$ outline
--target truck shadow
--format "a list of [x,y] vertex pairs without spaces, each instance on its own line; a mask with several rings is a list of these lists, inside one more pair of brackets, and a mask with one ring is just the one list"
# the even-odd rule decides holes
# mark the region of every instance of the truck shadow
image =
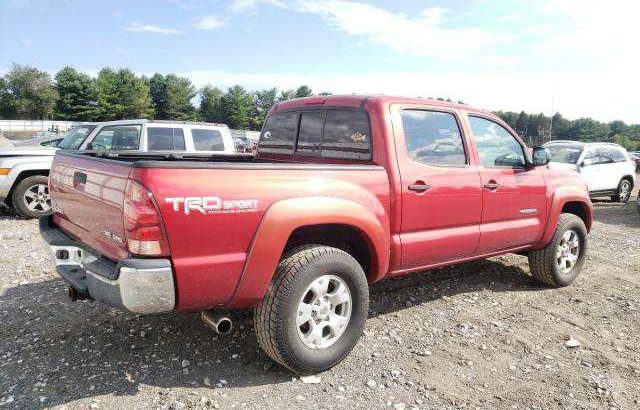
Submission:
[[518,266],[508,265],[498,260],[492,259],[485,259],[462,264],[434,269],[426,272],[386,279],[372,285],[370,291],[370,317],[391,313],[408,307],[459,294],[479,292],[485,290],[496,292],[523,291],[536,291],[545,289],[526,272]]
[[[65,282],[60,279],[24,284],[4,290],[0,297],[0,355],[1,359],[0,400],[12,399],[11,408],[48,408],[81,399],[110,394],[127,396],[137,394],[141,385],[157,387],[159,400],[172,387],[203,388],[213,394],[228,387],[245,387],[291,381],[292,374],[271,362],[258,348],[249,314],[240,314],[234,331],[230,336],[220,337],[202,325],[197,314],[174,314],[151,316],[137,316],[110,309],[100,304],[86,301],[71,303],[67,299]],[[498,260],[485,260],[401,278],[392,278],[373,285],[371,291],[371,316],[382,315],[405,308],[408,301],[414,304],[425,303],[442,297],[488,289],[497,292],[542,289],[518,267],[507,265]],[[198,390],[199,396],[208,393]]]

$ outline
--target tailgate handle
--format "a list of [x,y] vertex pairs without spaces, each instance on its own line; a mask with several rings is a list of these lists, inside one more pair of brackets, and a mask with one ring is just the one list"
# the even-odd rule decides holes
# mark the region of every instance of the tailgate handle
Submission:
[[78,187],[80,185],[85,185],[87,181],[87,174],[77,171],[74,173],[73,180],[73,185],[74,187]]

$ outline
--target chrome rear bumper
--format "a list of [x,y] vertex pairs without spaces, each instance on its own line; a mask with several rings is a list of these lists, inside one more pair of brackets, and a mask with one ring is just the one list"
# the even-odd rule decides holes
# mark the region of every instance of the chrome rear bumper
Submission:
[[40,231],[43,238],[51,248],[58,272],[78,293],[104,303],[139,314],[147,314],[168,312],[174,310],[176,299],[172,266],[168,259],[123,259],[117,263],[107,259],[89,249],[83,244],[74,240],[51,224],[52,216],[40,218]]

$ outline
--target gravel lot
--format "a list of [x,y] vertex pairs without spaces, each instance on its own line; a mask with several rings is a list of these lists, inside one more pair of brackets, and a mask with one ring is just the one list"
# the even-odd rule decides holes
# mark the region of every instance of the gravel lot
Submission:
[[220,338],[202,325],[195,313],[142,317],[115,311],[93,302],[68,302],[65,283],[56,276],[47,252],[37,233],[37,223],[0,214],[0,408],[158,408],[177,409],[204,408],[432,408],[587,409],[640,408],[640,218],[631,202],[628,206],[597,201],[588,262],[574,286],[558,290],[542,288],[529,278],[526,257],[508,255],[379,283],[373,286],[370,317],[364,337],[344,363],[316,378],[300,380],[269,361],[257,346],[248,314],[239,320],[234,334]]

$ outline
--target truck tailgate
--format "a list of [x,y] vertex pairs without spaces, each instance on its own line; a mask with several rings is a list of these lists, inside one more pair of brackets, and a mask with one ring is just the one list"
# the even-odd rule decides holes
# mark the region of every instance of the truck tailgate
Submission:
[[59,151],[55,157],[50,174],[50,190],[54,214],[54,224],[107,258],[117,260],[128,256],[128,251],[126,247],[123,220],[123,206],[125,189],[130,169],[130,163],[94,158],[89,156],[72,155]]

